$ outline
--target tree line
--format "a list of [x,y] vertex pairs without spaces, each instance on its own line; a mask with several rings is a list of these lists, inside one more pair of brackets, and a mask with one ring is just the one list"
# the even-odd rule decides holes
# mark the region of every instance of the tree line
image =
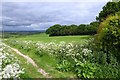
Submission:
[[46,30],[46,33],[50,35],[48,36],[59,36],[72,35],[92,35],[96,34],[97,27],[99,24],[99,22],[93,22],[89,24],[85,24],[75,25],[76,24],[68,25],[64,25],[56,24],[52,26]]

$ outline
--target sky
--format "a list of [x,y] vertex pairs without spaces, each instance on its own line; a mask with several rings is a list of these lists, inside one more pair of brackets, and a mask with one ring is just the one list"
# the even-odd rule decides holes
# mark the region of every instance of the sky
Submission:
[[55,24],[68,25],[76,24],[77,25],[84,24],[88,24],[93,21],[95,21],[96,17],[102,9],[102,8],[109,0],[35,0],[37,1],[33,0],[4,0],[2,3],[2,16],[0,16],[0,18],[2,22],[2,28],[5,30],[17,31],[26,30],[45,30],[51,26]]

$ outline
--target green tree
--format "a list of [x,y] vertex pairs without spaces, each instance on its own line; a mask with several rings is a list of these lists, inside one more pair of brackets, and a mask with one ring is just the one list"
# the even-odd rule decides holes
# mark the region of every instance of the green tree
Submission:
[[81,24],[78,26],[74,24],[70,25],[64,25],[56,24],[52,26],[46,30],[46,33],[50,35],[48,36],[59,36],[72,35],[92,35],[96,34],[97,28],[99,26],[99,22],[92,22],[89,24]]
[[49,34],[51,35],[49,36],[55,36],[60,35],[60,31],[62,28],[60,24],[56,24],[46,30],[46,33]]
[[116,12],[120,11],[120,1],[118,2],[109,2],[103,7],[101,12],[100,12],[98,17],[96,17],[96,21],[97,20],[101,22],[106,19],[107,16],[111,14],[113,14],[113,16]]

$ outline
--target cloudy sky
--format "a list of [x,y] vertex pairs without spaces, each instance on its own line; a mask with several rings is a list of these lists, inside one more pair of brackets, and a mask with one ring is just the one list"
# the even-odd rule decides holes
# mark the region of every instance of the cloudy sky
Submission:
[[74,0],[35,0],[22,0],[18,1],[12,0],[4,0],[4,2],[2,2],[2,28],[5,30],[45,30],[49,27],[55,24],[69,25],[74,24],[78,24],[76,25],[83,24],[87,24],[91,22],[91,21],[95,21],[95,19],[98,14],[102,8],[109,0]]

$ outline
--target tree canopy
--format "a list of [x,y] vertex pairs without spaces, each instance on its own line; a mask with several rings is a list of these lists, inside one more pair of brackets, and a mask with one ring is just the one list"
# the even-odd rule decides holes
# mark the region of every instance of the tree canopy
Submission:
[[99,14],[96,18],[96,20],[100,21],[101,22],[106,19],[107,16],[111,14],[113,14],[113,16],[116,12],[120,11],[120,1],[118,2],[109,2],[102,8],[102,12],[101,10]]
[[56,24],[47,29],[46,32],[48,34],[51,36],[59,36],[72,35],[92,35],[96,34],[97,28],[99,24],[99,22],[91,22],[90,24],[86,24],[74,25],[76,24],[68,25],[64,25]]

